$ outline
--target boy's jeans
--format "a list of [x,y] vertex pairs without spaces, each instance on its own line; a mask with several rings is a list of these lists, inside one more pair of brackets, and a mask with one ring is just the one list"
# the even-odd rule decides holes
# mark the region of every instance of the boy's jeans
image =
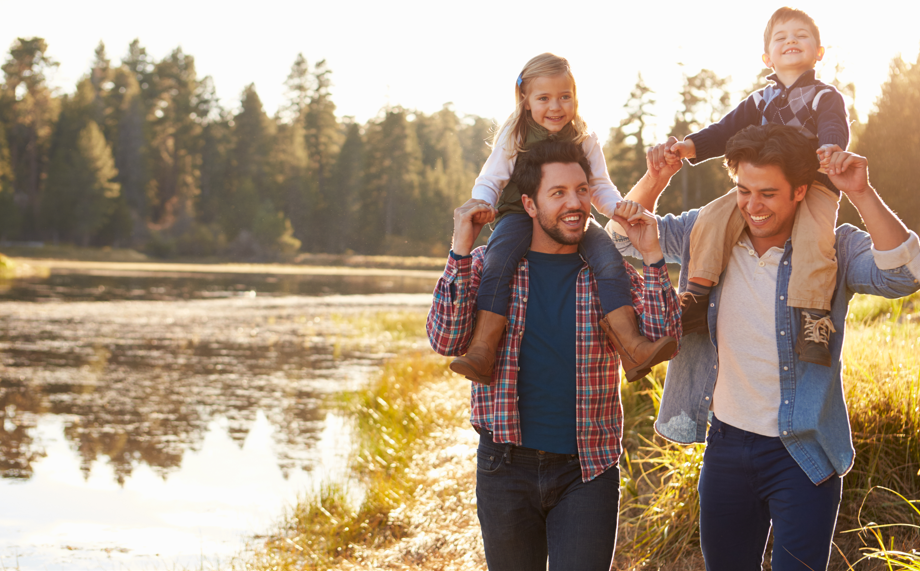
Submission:
[[[835,287],[837,267],[835,245],[835,230],[839,196],[820,183],[815,183],[807,191],[804,200],[798,205],[792,236],[792,267],[788,290],[788,306],[829,311]],[[736,190],[732,191],[704,206],[701,210],[696,224],[691,232],[689,278],[703,278],[718,283],[733,248],[745,227],[745,222],[737,207]]]
[[774,540],[771,566],[774,571],[817,571],[826,569],[842,490],[842,478],[833,477],[817,486],[813,484],[784,447],[779,437],[766,437],[730,426],[713,417],[708,436],[699,485],[701,514],[700,519],[701,544],[707,571],[760,571],[772,520]]
[[[513,212],[504,215],[495,226],[488,243],[477,299],[477,309],[489,311],[501,315],[506,315],[511,293],[510,286],[520,261],[528,251],[532,239],[533,219],[526,213]],[[604,315],[620,307],[631,305],[631,283],[623,267],[624,261],[611,238],[592,217],[579,249],[592,270]]]
[[619,469],[614,465],[588,483],[582,482],[578,455],[557,454],[493,442],[488,432],[482,432],[477,455],[477,508],[489,571],[546,571],[548,554],[550,571],[607,571],[611,565],[616,539],[619,493]]

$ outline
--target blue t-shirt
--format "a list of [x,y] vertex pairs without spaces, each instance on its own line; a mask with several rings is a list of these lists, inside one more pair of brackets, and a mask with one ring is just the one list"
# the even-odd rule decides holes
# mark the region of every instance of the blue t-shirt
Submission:
[[578,254],[547,254],[530,251],[527,255],[529,270],[529,289],[524,329],[519,358],[518,393],[523,447],[561,454],[577,454],[576,393],[576,293],[577,277],[585,262]]

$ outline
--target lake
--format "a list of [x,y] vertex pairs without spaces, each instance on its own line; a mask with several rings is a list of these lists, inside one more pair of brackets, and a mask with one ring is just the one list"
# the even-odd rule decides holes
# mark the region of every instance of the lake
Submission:
[[0,284],[0,569],[167,569],[224,567],[279,521],[286,507],[325,482],[346,480],[350,446],[348,422],[329,401],[337,393],[362,386],[394,346],[357,334],[353,320],[383,311],[427,312],[434,281],[430,276],[291,275],[118,272],[55,271],[48,279]]

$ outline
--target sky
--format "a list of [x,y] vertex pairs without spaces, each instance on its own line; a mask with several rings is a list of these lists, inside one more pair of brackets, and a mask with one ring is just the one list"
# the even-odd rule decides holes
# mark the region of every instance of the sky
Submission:
[[[783,4],[727,2],[587,2],[472,0],[455,3],[423,1],[300,1],[219,2],[196,0],[160,0],[156,3],[103,0],[44,0],[38,13],[35,3],[0,0],[0,46],[7,50],[17,37],[43,36],[49,44],[48,54],[61,64],[50,82],[62,92],[72,92],[78,79],[89,70],[98,41],[104,41],[111,60],[119,61],[135,37],[156,60],[164,57],[178,46],[194,57],[199,77],[213,76],[223,106],[236,109],[244,87],[253,82],[269,115],[284,101],[283,83],[297,54],[302,52],[310,64],[325,58],[333,74],[333,97],[339,116],[352,116],[362,123],[376,116],[385,105],[397,105],[430,113],[450,102],[458,114],[473,114],[502,121],[512,110],[514,81],[528,59],[546,50],[568,58],[574,71],[582,115],[603,140],[624,115],[623,107],[639,73],[656,94],[657,136],[665,136],[677,107],[683,72],[692,75],[704,67],[732,78],[737,102],[762,69],[763,29],[772,12]],[[888,1],[861,2],[804,0],[790,5],[808,12],[817,22],[827,54],[818,75],[829,80],[837,60],[845,66],[840,79],[857,83],[856,107],[864,121],[886,80],[891,59],[898,56],[915,63],[920,45],[920,2]]]

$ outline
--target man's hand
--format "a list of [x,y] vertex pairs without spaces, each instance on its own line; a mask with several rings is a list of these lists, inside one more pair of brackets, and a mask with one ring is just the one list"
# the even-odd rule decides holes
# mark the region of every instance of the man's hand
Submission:
[[866,158],[847,151],[835,151],[827,160],[826,173],[835,186],[847,195],[851,201],[857,201],[868,192],[872,192],[868,178],[868,162]]
[[646,265],[651,265],[658,262],[664,257],[660,247],[657,218],[646,210],[639,203],[625,200],[617,204],[613,220],[619,224],[626,231],[626,235],[634,246],[641,254]]
[[481,231],[484,225],[495,219],[496,211],[492,206],[483,200],[475,199],[470,199],[454,211],[454,228],[452,246],[452,251],[459,256],[465,256],[470,254],[473,244]]

